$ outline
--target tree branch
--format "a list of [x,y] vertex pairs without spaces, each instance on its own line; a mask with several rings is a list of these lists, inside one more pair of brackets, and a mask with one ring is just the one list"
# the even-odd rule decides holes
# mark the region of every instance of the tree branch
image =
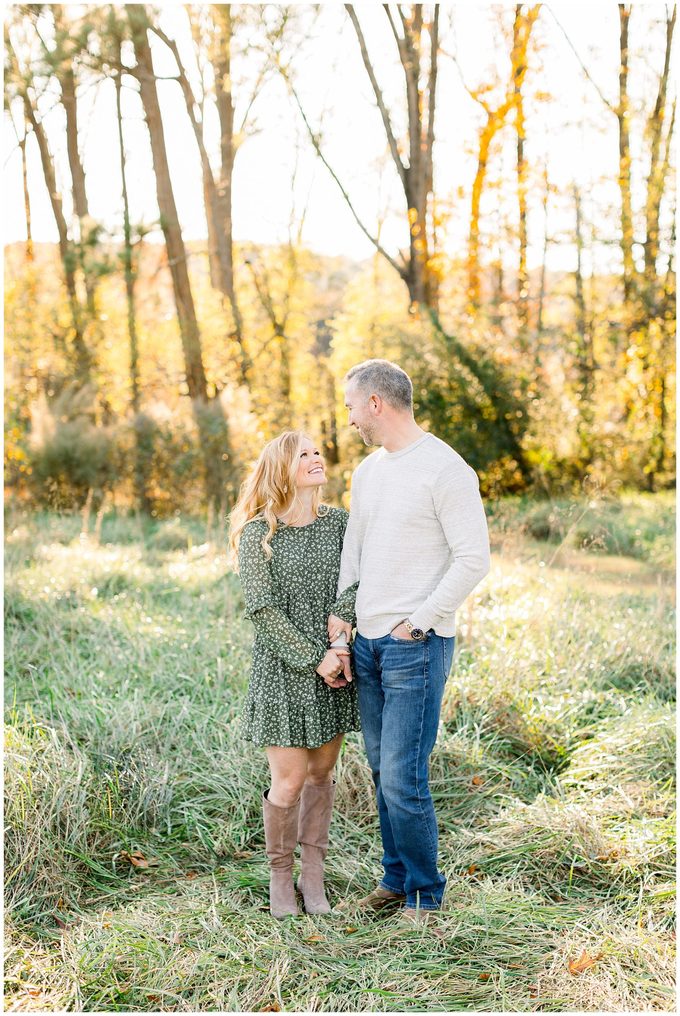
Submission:
[[382,246],[376,237],[372,235],[360,218],[345,188],[322,152],[319,140],[312,129],[306,116],[298,95],[284,68],[278,66],[294,99],[316,152],[319,157],[338,186],[347,205],[359,227],[376,249],[388,262],[405,282],[407,278],[406,271]]
[[406,170],[401,160],[388,113],[374,70],[369,57],[365,40],[359,21],[356,15],[352,4],[345,4],[346,10],[354,27],[359,42],[362,58],[371,83],[382,119],[393,160],[395,164],[403,185],[406,186]]
[[561,31],[575,56],[588,80],[594,87],[603,103],[611,112],[616,114],[617,110],[615,105],[609,101],[591,75],[580,56],[564,28],[548,4],[544,5]]

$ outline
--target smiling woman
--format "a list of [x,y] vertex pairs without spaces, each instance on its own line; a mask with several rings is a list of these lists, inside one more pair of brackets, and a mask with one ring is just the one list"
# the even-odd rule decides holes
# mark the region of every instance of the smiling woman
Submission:
[[270,910],[277,919],[298,913],[292,876],[294,848],[300,842],[302,872],[298,882],[308,914],[330,912],[323,885],[323,866],[335,788],[332,775],[345,732],[360,729],[356,692],[347,649],[328,647],[328,616],[332,614],[352,624],[356,585],[337,597],[341,552],[348,516],[344,510],[319,504],[321,486],[327,481],[323,459],[316,445],[300,431],[288,431],[266,445],[245,482],[231,517],[231,545],[242,583],[247,616],[255,627],[252,668],[243,721],[244,737],[265,748],[271,772],[271,786],[263,795],[265,838],[271,866]]

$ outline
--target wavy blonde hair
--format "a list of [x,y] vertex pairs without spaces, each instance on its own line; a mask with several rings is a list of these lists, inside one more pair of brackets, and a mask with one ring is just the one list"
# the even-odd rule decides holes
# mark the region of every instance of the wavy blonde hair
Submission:
[[[246,524],[254,519],[261,519],[267,523],[268,529],[262,540],[263,550],[268,561],[272,557],[271,540],[278,527],[277,517],[290,509],[299,500],[296,485],[296,477],[303,440],[307,435],[300,431],[286,431],[265,445],[250,473],[242,483],[236,503],[230,515],[230,528],[229,543],[231,562],[238,571],[238,549],[242,531]],[[318,513],[320,498],[320,487],[313,491],[312,506],[314,514]]]

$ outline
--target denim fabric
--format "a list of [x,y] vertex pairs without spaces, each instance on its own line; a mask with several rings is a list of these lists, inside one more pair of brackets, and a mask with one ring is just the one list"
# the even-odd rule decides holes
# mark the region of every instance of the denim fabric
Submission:
[[375,786],[384,853],[383,858],[384,876],[380,884],[386,889],[406,895],[406,906],[435,910],[441,906],[446,880],[437,868],[438,830],[428,783],[428,763],[437,735],[442,696],[453,658],[455,638],[439,636],[431,630],[423,641],[402,640],[390,635],[370,640],[357,633],[353,654],[363,736]]

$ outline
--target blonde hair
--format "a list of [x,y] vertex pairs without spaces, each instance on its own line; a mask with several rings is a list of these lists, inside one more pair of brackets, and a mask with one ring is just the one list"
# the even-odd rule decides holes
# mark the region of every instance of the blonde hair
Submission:
[[[265,445],[250,473],[241,485],[238,498],[230,516],[230,528],[229,543],[231,563],[238,570],[238,550],[241,534],[247,523],[254,519],[261,519],[267,523],[268,529],[262,540],[262,548],[268,561],[272,556],[271,541],[278,527],[277,516],[289,510],[298,500],[296,477],[303,440],[307,435],[300,431],[286,431]],[[320,488],[315,488],[312,497],[312,510],[317,516],[320,498]]]

